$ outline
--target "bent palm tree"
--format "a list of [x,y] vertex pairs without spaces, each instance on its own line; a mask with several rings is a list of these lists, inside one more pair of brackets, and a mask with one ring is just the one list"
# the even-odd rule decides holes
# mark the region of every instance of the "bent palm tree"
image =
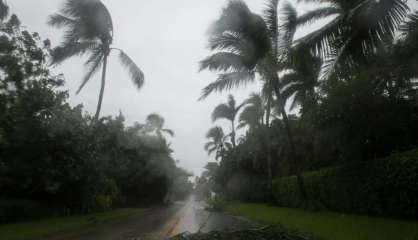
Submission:
[[158,138],[163,139],[164,139],[163,134],[165,133],[172,137],[174,136],[174,131],[169,129],[164,128],[164,125],[165,121],[163,117],[159,115],[154,113],[147,116],[145,127],[145,132],[154,132],[157,136]]
[[[283,57],[286,57],[291,47],[296,29],[297,17],[296,10],[289,4],[285,5],[282,12],[282,16],[283,23],[279,26],[278,0],[269,0],[265,12],[264,20],[260,17],[252,13],[242,1],[233,1],[224,9],[220,19],[215,22],[215,28],[219,31],[213,31],[209,41],[211,50],[219,51],[201,62],[201,69],[217,70],[222,72],[217,80],[203,89],[202,99],[214,91],[220,91],[243,85],[253,80],[256,72],[260,74],[267,84],[266,88],[269,93],[274,92],[276,96],[276,103],[281,113],[290,147],[291,158],[295,166],[301,197],[305,199],[308,198],[306,192],[301,174],[301,168],[298,159],[296,159],[296,149],[290,122],[285,109],[285,105],[281,95],[280,81],[278,72],[283,70]],[[268,166],[272,166],[270,158]]]
[[144,85],[144,74],[140,69],[126,53],[120,49],[112,47],[113,39],[113,25],[111,16],[105,5],[99,0],[67,0],[63,6],[59,13],[50,16],[48,22],[50,26],[65,29],[64,41],[52,51],[52,64],[56,65],[61,63],[69,58],[76,56],[89,55],[88,59],[84,64],[87,69],[87,73],[83,79],[80,86],[77,91],[77,95],[92,77],[102,68],[102,72],[101,85],[95,119],[98,120],[101,110],[106,80],[106,73],[108,61],[111,52],[115,51],[119,52],[119,58],[122,65],[127,69],[132,80],[135,86],[139,89]]
[[218,126],[215,126],[208,131],[206,135],[206,138],[212,140],[205,144],[204,148],[208,153],[210,155],[214,153],[215,153],[215,159],[217,160],[223,156],[226,150],[231,148],[231,147],[230,143],[226,142],[226,137],[224,133],[222,128]]
[[232,94],[228,96],[228,101],[227,103],[223,103],[215,107],[215,108],[212,114],[212,121],[214,122],[218,120],[219,119],[226,119],[230,121],[231,123],[231,132],[230,134],[231,140],[233,147],[236,147],[236,143],[235,136],[236,135],[235,130],[235,119],[239,111],[243,106],[245,104],[242,104],[238,106],[236,106],[236,102]]

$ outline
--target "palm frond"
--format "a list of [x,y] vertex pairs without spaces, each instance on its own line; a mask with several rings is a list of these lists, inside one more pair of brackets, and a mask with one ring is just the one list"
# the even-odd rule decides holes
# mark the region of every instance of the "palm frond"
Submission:
[[208,130],[207,135],[206,133],[206,138],[211,139],[213,139],[215,143],[223,141],[223,140],[225,136],[222,128],[218,126],[215,126]]
[[304,91],[303,87],[304,87],[303,83],[301,82],[296,82],[291,84],[290,84],[285,88],[281,90],[281,95],[282,101],[286,101],[291,98],[294,94],[300,91]]
[[61,46],[59,46],[53,49],[51,53],[51,65],[57,65],[61,63],[65,60],[72,57],[77,56],[81,56],[85,54],[90,51],[94,51],[100,47],[97,42],[88,41],[84,41],[82,42],[71,42]]
[[209,152],[208,153],[208,155],[212,155],[216,150],[217,152],[217,147],[215,146],[205,151]]
[[295,8],[290,3],[286,2],[283,7],[281,11],[281,19],[280,32],[282,35],[279,41],[278,49],[283,56],[286,56],[292,46],[297,26],[297,12]]
[[267,28],[271,43],[274,54],[277,54],[278,48],[279,35],[278,16],[278,6],[279,0],[269,0],[266,5],[266,9],[264,11],[264,21],[266,22]]
[[207,152],[210,148],[215,147],[216,147],[216,144],[213,142],[207,142],[204,146],[204,148]]
[[173,130],[169,129],[162,129],[161,131],[166,133],[170,135],[172,137],[174,137],[175,134]]
[[242,71],[240,72],[235,72],[223,73],[219,75],[217,80],[214,82],[205,87],[202,91],[202,96],[201,94],[200,100],[204,99],[214,92],[221,92],[225,90],[229,90],[232,88],[236,88],[241,86],[245,86],[245,85],[254,81],[255,79],[255,72],[253,71]]
[[86,67],[87,65],[87,72],[82,81],[76,93],[78,95],[87,83],[97,72],[101,67],[103,62],[103,57],[104,57],[100,49],[93,53],[92,55],[87,61],[85,64]]
[[122,65],[123,66],[127,69],[131,78],[133,82],[139,90],[143,85],[144,83],[144,78],[145,78],[143,73],[141,70],[135,63],[124,51],[120,50],[119,51],[119,58]]
[[206,58],[200,62],[200,67],[199,71],[201,71],[207,69],[213,71],[230,71],[228,70],[237,71],[241,71],[245,69],[247,67],[243,64],[242,57],[234,53],[226,52],[218,52]]
[[50,15],[48,19],[47,24],[50,26],[59,28],[64,27],[75,27],[77,26],[77,22],[75,20],[58,13],[56,14]]
[[299,81],[299,74],[297,72],[293,71],[290,71],[282,75],[280,79],[280,87],[281,89],[285,88],[290,85]]
[[217,106],[216,106],[211,116],[213,122],[214,122],[219,119],[226,118],[224,119],[232,120],[233,118],[234,112],[234,108],[231,108],[229,105],[225,104],[221,104]]
[[299,16],[298,15],[297,22],[297,26],[299,27],[312,24],[316,21],[337,14],[339,14],[343,11],[336,6],[328,6],[326,7],[322,7],[309,11],[306,13]]
[[96,38],[101,39],[103,43],[107,42],[111,42],[113,35],[113,25],[111,16],[108,10],[104,4],[99,0],[66,0],[60,11],[61,14],[73,19],[77,21],[77,25],[80,39],[92,39]]

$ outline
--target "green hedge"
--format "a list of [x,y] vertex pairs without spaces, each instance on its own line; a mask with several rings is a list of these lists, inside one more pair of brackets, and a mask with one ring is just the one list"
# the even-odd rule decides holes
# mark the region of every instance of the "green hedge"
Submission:
[[31,219],[38,219],[52,215],[52,211],[44,204],[37,202],[29,200],[19,199],[0,199],[0,224],[2,224],[21,221]]
[[[327,209],[335,211],[407,218],[418,219],[418,149],[410,151],[394,154],[386,158],[375,160],[365,163],[318,171],[304,174],[305,185],[310,198],[312,200],[319,203]],[[284,178],[276,179],[273,184],[273,194],[278,205],[288,207],[300,207],[304,205],[300,201],[296,176]]]

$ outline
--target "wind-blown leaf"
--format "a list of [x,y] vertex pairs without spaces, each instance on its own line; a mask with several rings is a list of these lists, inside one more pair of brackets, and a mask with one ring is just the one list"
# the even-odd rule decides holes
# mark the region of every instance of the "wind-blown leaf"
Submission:
[[58,13],[50,16],[49,17],[47,23],[50,26],[59,28],[64,27],[76,27],[78,23],[75,20]]
[[204,88],[200,100],[204,99],[209,96],[212,92],[219,92],[233,88],[238,88],[236,87],[244,86],[249,83],[253,82],[255,79],[255,73],[251,71],[244,71],[240,72],[237,72],[223,73],[219,75],[217,80]]
[[325,7],[322,7],[309,11],[306,13],[297,17],[297,24],[299,27],[302,26],[311,24],[318,20],[337,14],[341,13],[341,9],[335,6],[329,6]]
[[173,130],[169,129],[162,129],[162,132],[164,132],[168,134],[172,137],[174,137],[175,134]]
[[145,78],[143,73],[141,70],[135,63],[124,51],[120,50],[119,51],[119,56],[121,63],[129,72],[131,78],[133,82],[139,90],[143,85],[144,83],[144,78]]
[[238,55],[234,53],[226,52],[218,52],[208,57],[200,62],[200,67],[199,71],[201,71],[207,69],[212,71],[216,70],[217,71],[230,71],[228,70],[241,71],[243,70],[247,67],[242,63],[242,58]]
[[90,51],[94,51],[95,49],[99,48],[99,46],[96,42],[86,41],[84,42],[76,42],[68,43],[67,45],[63,46],[59,46],[53,49],[51,53],[52,60],[51,64],[53,65],[57,65],[61,63],[65,60],[71,57],[77,56],[81,56],[85,54]]
[[297,26],[297,12],[296,10],[290,3],[286,2],[283,7],[281,11],[281,19],[280,17],[281,22],[280,29],[281,37],[278,44],[278,51],[279,49],[281,55],[283,56],[287,56],[290,49],[291,49],[293,42]]
[[211,116],[213,122],[217,121],[216,120],[224,118],[229,120],[232,121],[234,112],[233,113],[234,109],[232,109],[226,104],[221,104],[217,106],[216,106]]
[[97,72],[101,67],[103,62],[103,56],[101,51],[99,50],[98,50],[91,56],[85,64],[86,65],[88,69],[86,74],[83,79],[76,93],[78,95],[87,83]]

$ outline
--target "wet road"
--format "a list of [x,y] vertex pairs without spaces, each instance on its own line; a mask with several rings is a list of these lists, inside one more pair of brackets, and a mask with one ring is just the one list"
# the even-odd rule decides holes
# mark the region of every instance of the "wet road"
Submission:
[[100,224],[94,227],[90,227],[80,230],[75,233],[62,234],[48,239],[49,240],[122,240],[157,239],[166,239],[172,236],[185,232],[195,233],[199,231],[204,232],[208,232],[214,230],[233,230],[249,228],[258,226],[257,224],[247,219],[225,213],[213,212],[209,212],[204,209],[206,203],[195,201],[192,197],[189,201],[181,202],[177,202],[167,206],[151,208],[140,214],[129,217],[129,218],[109,223]]

